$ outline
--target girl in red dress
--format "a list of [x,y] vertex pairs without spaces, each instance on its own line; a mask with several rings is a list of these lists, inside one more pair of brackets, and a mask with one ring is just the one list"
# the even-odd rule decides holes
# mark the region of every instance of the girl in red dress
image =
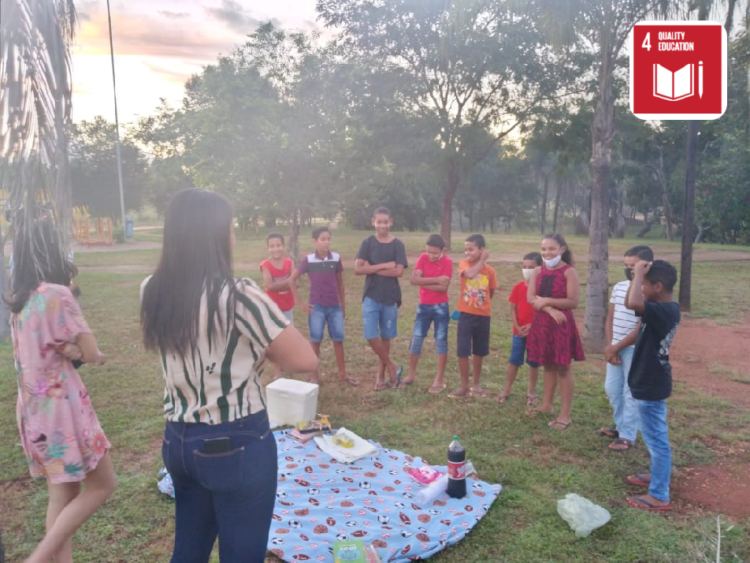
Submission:
[[544,264],[534,271],[528,285],[528,299],[535,309],[527,342],[528,360],[544,365],[544,394],[542,404],[537,408],[528,409],[527,414],[552,413],[555,389],[559,381],[560,388],[561,410],[556,419],[548,424],[551,429],[564,430],[572,424],[571,411],[574,388],[574,378],[571,368],[571,360],[581,361],[585,359],[582,344],[573,314],[579,303],[579,279],[573,264],[572,253],[561,235],[554,233],[544,236],[541,246],[541,252]]

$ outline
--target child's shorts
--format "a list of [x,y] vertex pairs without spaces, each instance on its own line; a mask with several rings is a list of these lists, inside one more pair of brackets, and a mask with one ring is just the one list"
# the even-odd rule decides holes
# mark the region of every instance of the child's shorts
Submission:
[[332,342],[342,342],[344,339],[344,319],[341,305],[327,306],[312,304],[313,309],[308,318],[310,338],[311,342],[316,343],[320,343],[324,337],[324,331],[326,324],[328,327],[328,333]]
[[282,311],[283,314],[290,324],[293,324],[294,320],[294,309],[291,309],[286,311]]
[[457,337],[457,353],[458,357],[468,357],[472,355],[479,356],[489,356],[490,325],[491,321],[491,317],[461,312],[458,322]]
[[384,340],[391,340],[397,337],[398,306],[394,304],[389,305],[380,303],[366,296],[362,303],[363,329],[365,339],[369,341],[373,339],[380,338]]
[[509,364],[517,366],[522,366],[524,362],[524,357],[526,358],[526,362],[530,367],[535,368],[539,367],[539,364],[528,360],[528,352],[526,348],[526,339],[515,334],[512,334],[512,346],[509,360]]

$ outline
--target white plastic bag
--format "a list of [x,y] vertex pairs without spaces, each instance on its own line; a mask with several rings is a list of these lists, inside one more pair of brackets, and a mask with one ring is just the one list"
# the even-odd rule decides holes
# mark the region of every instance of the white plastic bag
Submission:
[[558,501],[557,510],[559,514],[570,526],[575,532],[576,537],[581,538],[585,538],[589,536],[592,531],[606,524],[611,518],[610,513],[604,508],[593,503],[589,500],[576,494],[567,494],[565,498]]
[[[415,501],[418,503],[423,505],[428,504],[446,492],[448,485],[448,475],[446,473],[434,481],[417,492],[415,496]],[[466,463],[466,477],[477,472],[469,459]]]

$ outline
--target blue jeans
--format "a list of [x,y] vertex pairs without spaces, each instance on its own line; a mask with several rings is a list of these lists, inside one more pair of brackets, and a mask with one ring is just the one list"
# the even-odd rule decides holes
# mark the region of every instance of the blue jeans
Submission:
[[344,339],[344,319],[341,305],[327,306],[312,304],[313,309],[308,318],[309,331],[311,342],[316,343],[322,342],[324,335],[324,331],[326,324],[328,327],[328,333],[332,342],[342,342]]
[[637,401],[632,396],[628,383],[628,377],[635,347],[624,348],[619,354],[622,365],[614,365],[607,363],[606,367],[605,390],[613,410],[613,418],[620,437],[634,442],[637,437],[639,419]]
[[671,450],[668,437],[667,408],[665,400],[653,401],[637,400],[640,422],[640,428],[643,439],[649,451],[651,461],[650,466],[650,479],[649,494],[660,501],[669,502],[669,492],[671,469]]
[[385,340],[391,340],[397,337],[398,306],[394,304],[389,305],[380,303],[366,296],[362,303],[363,329],[365,339],[369,341],[378,338]]
[[421,354],[422,346],[425,338],[429,333],[430,326],[434,322],[435,347],[438,355],[447,354],[448,350],[448,344],[447,340],[450,315],[448,303],[442,303],[433,305],[419,304],[417,310],[414,325],[413,334],[410,346],[410,353],[416,355]]
[[[163,462],[171,475],[174,486],[176,503],[175,542],[171,563],[208,563],[215,540],[219,536],[219,555],[222,563],[260,563],[264,561],[275,500],[277,481],[277,453],[274,435],[270,431],[266,410],[232,422],[214,425],[202,423],[183,423],[167,422],[162,449]],[[204,439],[229,437],[231,442],[228,452],[210,454],[205,453]]]

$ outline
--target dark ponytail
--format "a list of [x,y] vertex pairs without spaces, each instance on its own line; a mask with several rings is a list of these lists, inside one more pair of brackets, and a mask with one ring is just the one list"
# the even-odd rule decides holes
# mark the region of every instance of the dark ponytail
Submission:
[[563,262],[564,262],[571,266],[574,266],[574,260],[572,252],[570,248],[562,235],[558,233],[549,233],[544,236],[542,240],[547,239],[554,240],[562,247],[563,245],[566,249],[561,258]]

